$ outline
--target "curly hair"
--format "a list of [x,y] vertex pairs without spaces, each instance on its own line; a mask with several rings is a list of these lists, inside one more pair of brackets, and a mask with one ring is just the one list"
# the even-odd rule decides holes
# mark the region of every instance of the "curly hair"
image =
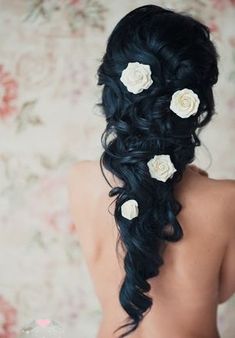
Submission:
[[[211,119],[215,111],[212,87],[217,82],[218,76],[217,62],[219,57],[214,44],[210,39],[210,32],[207,26],[184,12],[177,12],[154,5],[145,5],[132,10],[118,22],[108,38],[106,49],[97,71],[99,85],[103,85],[101,98],[101,102],[97,103],[101,108],[106,120],[106,126],[101,137],[103,152],[100,158],[101,171],[111,188],[109,196],[116,196],[114,216],[118,231],[117,250],[119,242],[124,250],[124,266],[125,276],[120,287],[119,302],[127,314],[127,322],[113,332],[129,326],[129,329],[118,337],[122,338],[136,330],[140,322],[151,308],[153,301],[148,293],[151,288],[148,279],[157,276],[164,261],[162,255],[166,242],[180,240],[184,234],[176,216],[183,207],[174,197],[174,184],[181,180],[187,164],[191,163],[195,157],[195,147],[200,145],[199,132]],[[151,65],[153,84],[147,89],[136,95],[129,92],[120,80],[121,74],[128,62],[136,62]],[[172,93],[185,87],[193,90],[201,100],[196,114],[187,118],[180,118],[169,109]],[[163,182],[151,178],[146,163],[156,154],[169,154],[177,171],[171,179]],[[121,215],[121,204],[130,199],[138,200],[139,215],[130,221]],[[113,187],[105,176],[102,165],[123,182],[122,186]]]

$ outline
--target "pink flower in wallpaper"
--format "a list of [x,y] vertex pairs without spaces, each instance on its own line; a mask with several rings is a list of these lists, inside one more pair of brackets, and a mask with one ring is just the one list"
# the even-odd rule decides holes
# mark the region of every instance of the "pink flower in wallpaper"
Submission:
[[235,48],[235,36],[231,36],[233,37],[229,38],[229,42],[231,46],[231,47]]
[[69,224],[68,228],[70,233],[73,235],[77,233],[75,232],[77,232],[75,223],[71,221]]
[[5,118],[15,112],[15,108],[13,105],[14,100],[17,98],[17,94],[18,86],[17,82],[13,79],[9,73],[5,70],[3,65],[0,65],[0,118]]
[[214,21],[213,20],[209,22],[208,25],[209,28],[211,33],[217,33],[218,31],[218,24]]
[[70,0],[67,2],[71,5],[76,5],[81,2],[80,1],[80,0]]
[[210,0],[212,1],[212,5],[218,10],[224,10],[232,6],[235,6],[235,0]]
[[16,324],[16,309],[9,304],[1,295],[0,298],[0,338],[15,338],[16,336],[15,328]]

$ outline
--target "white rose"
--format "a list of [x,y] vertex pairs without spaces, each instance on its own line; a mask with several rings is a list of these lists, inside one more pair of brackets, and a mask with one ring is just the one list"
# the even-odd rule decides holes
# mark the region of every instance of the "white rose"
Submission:
[[147,65],[137,62],[129,62],[127,67],[122,71],[122,74],[120,78],[121,82],[126,86],[128,91],[133,93],[136,94],[141,92],[145,89],[148,89],[153,82],[152,78],[151,77],[151,70],[149,65]]
[[191,89],[185,88],[184,89],[176,91],[172,96],[170,105],[170,109],[180,117],[183,118],[187,118],[192,115],[196,115],[200,101],[197,94],[192,91]]
[[164,182],[169,178],[171,178],[176,170],[171,160],[169,155],[155,155],[152,159],[147,162],[147,163],[151,177],[161,181]]
[[122,204],[121,209],[122,216],[130,220],[135,217],[137,217],[139,212],[138,209],[138,202],[136,200],[132,199],[130,199]]

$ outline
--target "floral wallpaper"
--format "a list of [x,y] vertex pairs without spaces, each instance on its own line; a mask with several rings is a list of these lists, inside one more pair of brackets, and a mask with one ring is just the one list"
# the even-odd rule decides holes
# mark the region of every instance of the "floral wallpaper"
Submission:
[[[37,318],[43,328],[51,323],[39,318],[50,318],[63,327],[65,337],[94,338],[101,318],[100,308],[83,258],[68,209],[68,199],[66,187],[66,177],[68,170],[73,163],[85,159],[98,159],[101,153],[100,136],[104,126],[104,121],[96,105],[99,100],[100,90],[97,86],[96,70],[103,53],[108,35],[117,21],[130,10],[146,3],[139,0],[126,1],[66,0],[0,0],[0,186],[0,338],[11,338],[22,337],[24,327],[34,327]],[[200,0],[194,1],[172,0],[151,2],[189,12],[208,24],[220,54],[220,78],[215,90],[217,113],[214,120],[201,135],[203,143],[197,154],[196,163],[208,171],[210,176],[217,178],[235,178],[235,159],[233,148],[235,141],[235,95],[235,34],[234,30],[235,0]],[[219,306],[218,323],[222,338],[232,338],[235,334],[234,318],[235,306],[235,296],[227,302]],[[35,333],[33,337],[41,336]]]

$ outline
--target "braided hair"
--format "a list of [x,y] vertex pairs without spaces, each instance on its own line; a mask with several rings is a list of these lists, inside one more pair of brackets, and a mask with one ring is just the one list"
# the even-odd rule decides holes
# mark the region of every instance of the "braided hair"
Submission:
[[[104,150],[100,158],[100,168],[106,180],[112,188],[108,196],[116,196],[114,216],[119,236],[117,241],[116,252],[119,243],[125,251],[124,264],[125,275],[119,291],[119,302],[127,314],[127,322],[114,332],[126,327],[128,329],[118,337],[123,338],[135,330],[151,308],[153,301],[148,294],[150,287],[148,279],[157,276],[163,261],[162,255],[166,243],[180,240],[184,234],[176,216],[183,207],[174,197],[174,183],[181,181],[186,166],[195,159],[195,147],[200,145],[199,132],[211,119],[214,113],[214,101],[212,89],[218,78],[218,69],[217,65],[218,55],[215,47],[210,38],[210,32],[207,26],[185,13],[177,12],[154,5],[145,5],[132,10],[119,21],[108,38],[106,49],[98,69],[98,85],[103,85],[101,100],[98,104],[101,108],[106,120],[106,127],[100,139]],[[128,62],[139,62],[151,66],[153,85],[136,95],[128,91],[120,80],[121,75]],[[180,118],[170,110],[170,100],[174,92],[185,87],[193,90],[201,100],[196,114],[187,118]],[[160,181],[152,178],[146,164],[155,154],[169,154],[176,169],[173,177],[165,182]],[[129,199],[138,200],[139,212],[138,216],[130,220],[122,216],[121,209],[122,204]],[[121,187],[112,187],[105,176],[102,165],[124,183]]]

